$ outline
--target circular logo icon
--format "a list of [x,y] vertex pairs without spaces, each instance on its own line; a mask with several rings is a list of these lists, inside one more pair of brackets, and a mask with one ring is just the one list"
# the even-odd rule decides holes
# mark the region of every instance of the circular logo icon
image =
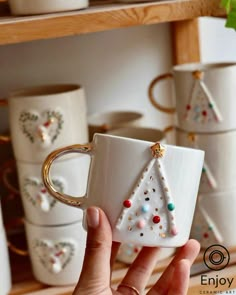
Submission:
[[221,245],[215,244],[216,245],[212,245],[207,248],[204,253],[204,262],[207,267],[211,270],[219,271],[220,270],[224,269],[228,264],[230,260],[230,255],[228,251],[225,247]]

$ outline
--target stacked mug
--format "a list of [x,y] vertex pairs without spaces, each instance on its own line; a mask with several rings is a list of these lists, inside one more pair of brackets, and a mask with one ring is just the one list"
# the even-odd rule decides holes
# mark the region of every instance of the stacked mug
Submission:
[[[176,144],[182,146],[197,148],[205,151],[205,158],[202,173],[197,204],[191,232],[191,237],[196,239],[200,242],[203,249],[215,244],[222,244],[230,248],[236,246],[236,238],[234,230],[234,225],[236,222],[235,208],[236,204],[236,181],[235,183],[236,172],[235,168],[236,162],[236,129],[235,102],[235,93],[236,63],[233,62],[223,63],[198,63],[186,64],[174,66],[172,72],[159,76],[152,81],[149,87],[149,97],[152,103],[158,110],[168,113],[176,113]],[[160,105],[156,99],[156,86],[159,82],[168,79],[172,79],[174,83],[174,89],[176,104],[176,108],[170,108]]]
[[[86,233],[82,226],[82,212],[57,201],[49,194],[43,184],[41,174],[42,165],[47,155],[55,149],[65,145],[80,142],[86,143],[88,139],[88,130],[86,112],[86,103],[84,90],[80,85],[61,84],[59,85],[45,85],[21,90],[11,93],[6,101],[9,111],[10,135],[16,162],[20,193],[24,210],[26,235],[29,253],[35,278],[48,285],[64,285],[73,284],[77,282],[82,267],[85,245]],[[75,157],[67,157],[56,162],[52,170],[53,183],[59,191],[69,194],[74,193],[79,195],[86,190],[89,161],[88,157],[82,155]]]

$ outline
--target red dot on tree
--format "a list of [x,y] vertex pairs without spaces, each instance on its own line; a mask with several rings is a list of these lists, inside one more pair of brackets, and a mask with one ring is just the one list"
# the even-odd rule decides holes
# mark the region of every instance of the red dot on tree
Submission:
[[208,238],[209,237],[208,233],[204,233],[204,236],[203,234],[204,238]]
[[160,222],[160,220],[161,220],[159,216],[158,217],[157,215],[153,217],[153,223],[157,223],[156,224]]
[[126,200],[123,202],[123,206],[127,208],[130,208],[132,204],[130,200]]
[[202,114],[203,116],[207,116],[207,111],[203,111]]
[[188,104],[186,107],[187,110],[190,110],[191,109],[191,105]]

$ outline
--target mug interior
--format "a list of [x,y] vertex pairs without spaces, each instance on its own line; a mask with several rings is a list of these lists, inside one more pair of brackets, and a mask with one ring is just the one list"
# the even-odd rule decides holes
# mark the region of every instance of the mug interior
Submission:
[[116,111],[112,112],[108,112],[97,114],[96,114],[89,116],[88,121],[89,124],[92,125],[102,125],[106,124],[110,125],[127,122],[127,121],[131,121],[136,120],[142,117],[143,116],[142,114],[138,112],[126,111]]
[[10,97],[19,98],[23,97],[38,96],[61,94],[63,93],[75,91],[81,88],[81,86],[74,84],[57,84],[55,85],[46,85],[42,86],[32,87],[25,89],[15,91],[10,94]]
[[141,127],[125,127],[123,128],[115,129],[111,131],[107,132],[107,134],[109,134],[123,137],[130,138],[147,141],[153,142],[162,141],[165,137],[164,132],[158,129]]

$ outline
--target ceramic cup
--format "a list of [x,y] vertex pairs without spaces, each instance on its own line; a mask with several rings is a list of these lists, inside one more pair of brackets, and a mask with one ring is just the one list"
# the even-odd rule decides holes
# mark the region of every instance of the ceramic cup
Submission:
[[10,9],[12,14],[17,15],[28,15],[41,14],[57,12],[64,11],[68,11],[80,9],[87,8],[89,3],[88,0],[66,0],[68,1],[60,0],[49,1],[47,0],[9,0]]
[[[21,161],[17,161],[17,166],[19,182],[20,192],[26,218],[31,222],[40,225],[51,225],[71,223],[82,219],[82,211],[72,207],[70,207],[58,201],[50,195],[43,184],[41,174],[42,164],[37,164]],[[52,167],[52,179],[57,190],[69,194],[74,194],[79,195],[84,194],[86,190],[88,171],[90,158],[80,154],[79,157],[70,158],[63,161],[59,161]]]
[[105,133],[111,130],[123,127],[140,126],[141,126],[144,119],[144,115],[141,113],[137,111],[106,111],[108,112],[95,113],[89,116],[88,115],[89,135],[90,140],[92,140],[94,134],[97,133]]
[[198,240],[203,248],[206,248],[212,245],[216,244],[220,244],[226,247],[236,247],[236,237],[235,232],[236,216],[235,212],[236,204],[236,190],[232,191],[220,192],[215,193],[205,194],[201,194],[198,199],[194,216],[191,232],[191,237]]
[[5,230],[3,227],[2,213],[1,206],[1,202],[0,204],[0,263],[1,267],[0,284],[0,295],[4,295],[8,294],[11,288],[12,283],[11,280],[11,275],[10,266],[9,255],[7,245],[6,235]]
[[72,223],[60,226],[42,226],[36,225],[25,220],[26,235],[30,258],[34,275],[37,280],[45,284],[58,286],[61,285],[67,285],[74,284],[78,281],[83,263],[86,240],[86,231],[84,230],[81,222]]
[[122,127],[124,128],[120,128],[112,130],[107,132],[107,134],[123,137],[130,138],[147,141],[154,142],[158,141],[159,142],[165,143],[166,140],[164,131],[159,130],[159,129],[144,127]]
[[[113,231],[113,240],[121,242],[150,246],[176,247],[185,244],[188,239],[198,190],[204,155],[203,151],[185,148],[116,136],[103,134],[95,134],[92,142],[86,145],[75,145],[56,150],[49,155],[43,165],[43,178],[45,186],[55,198],[69,205],[84,209],[92,205],[102,208],[108,217]],[[54,160],[68,153],[83,153],[91,156],[91,160],[87,191],[84,197],[73,197],[61,193],[54,187],[49,173]]]
[[9,116],[12,144],[16,160],[41,163],[51,151],[66,144],[73,144],[79,142],[88,143],[88,132],[85,94],[83,88],[77,85],[68,84],[52,85],[35,87],[17,91],[10,94],[8,101],[9,107]]
[[217,133],[190,133],[176,128],[176,141],[177,145],[188,147],[197,148],[201,149],[205,151],[205,156],[201,180],[199,190],[200,193],[204,193],[224,191],[229,190],[236,188],[236,171],[234,167],[236,166],[236,157],[235,153],[236,147],[236,131],[223,132]]
[[[149,98],[152,104],[160,111],[168,113],[177,113],[177,127],[190,132],[213,132],[226,131],[236,129],[236,119],[234,111],[235,107],[235,90],[236,68],[236,63],[231,63],[224,62],[220,63],[197,63],[185,64],[174,66],[171,73],[163,74],[155,78],[149,85]],[[156,93],[156,87],[158,83],[168,79],[173,79],[174,83],[174,90],[176,103],[176,107],[170,108],[160,105]]]

